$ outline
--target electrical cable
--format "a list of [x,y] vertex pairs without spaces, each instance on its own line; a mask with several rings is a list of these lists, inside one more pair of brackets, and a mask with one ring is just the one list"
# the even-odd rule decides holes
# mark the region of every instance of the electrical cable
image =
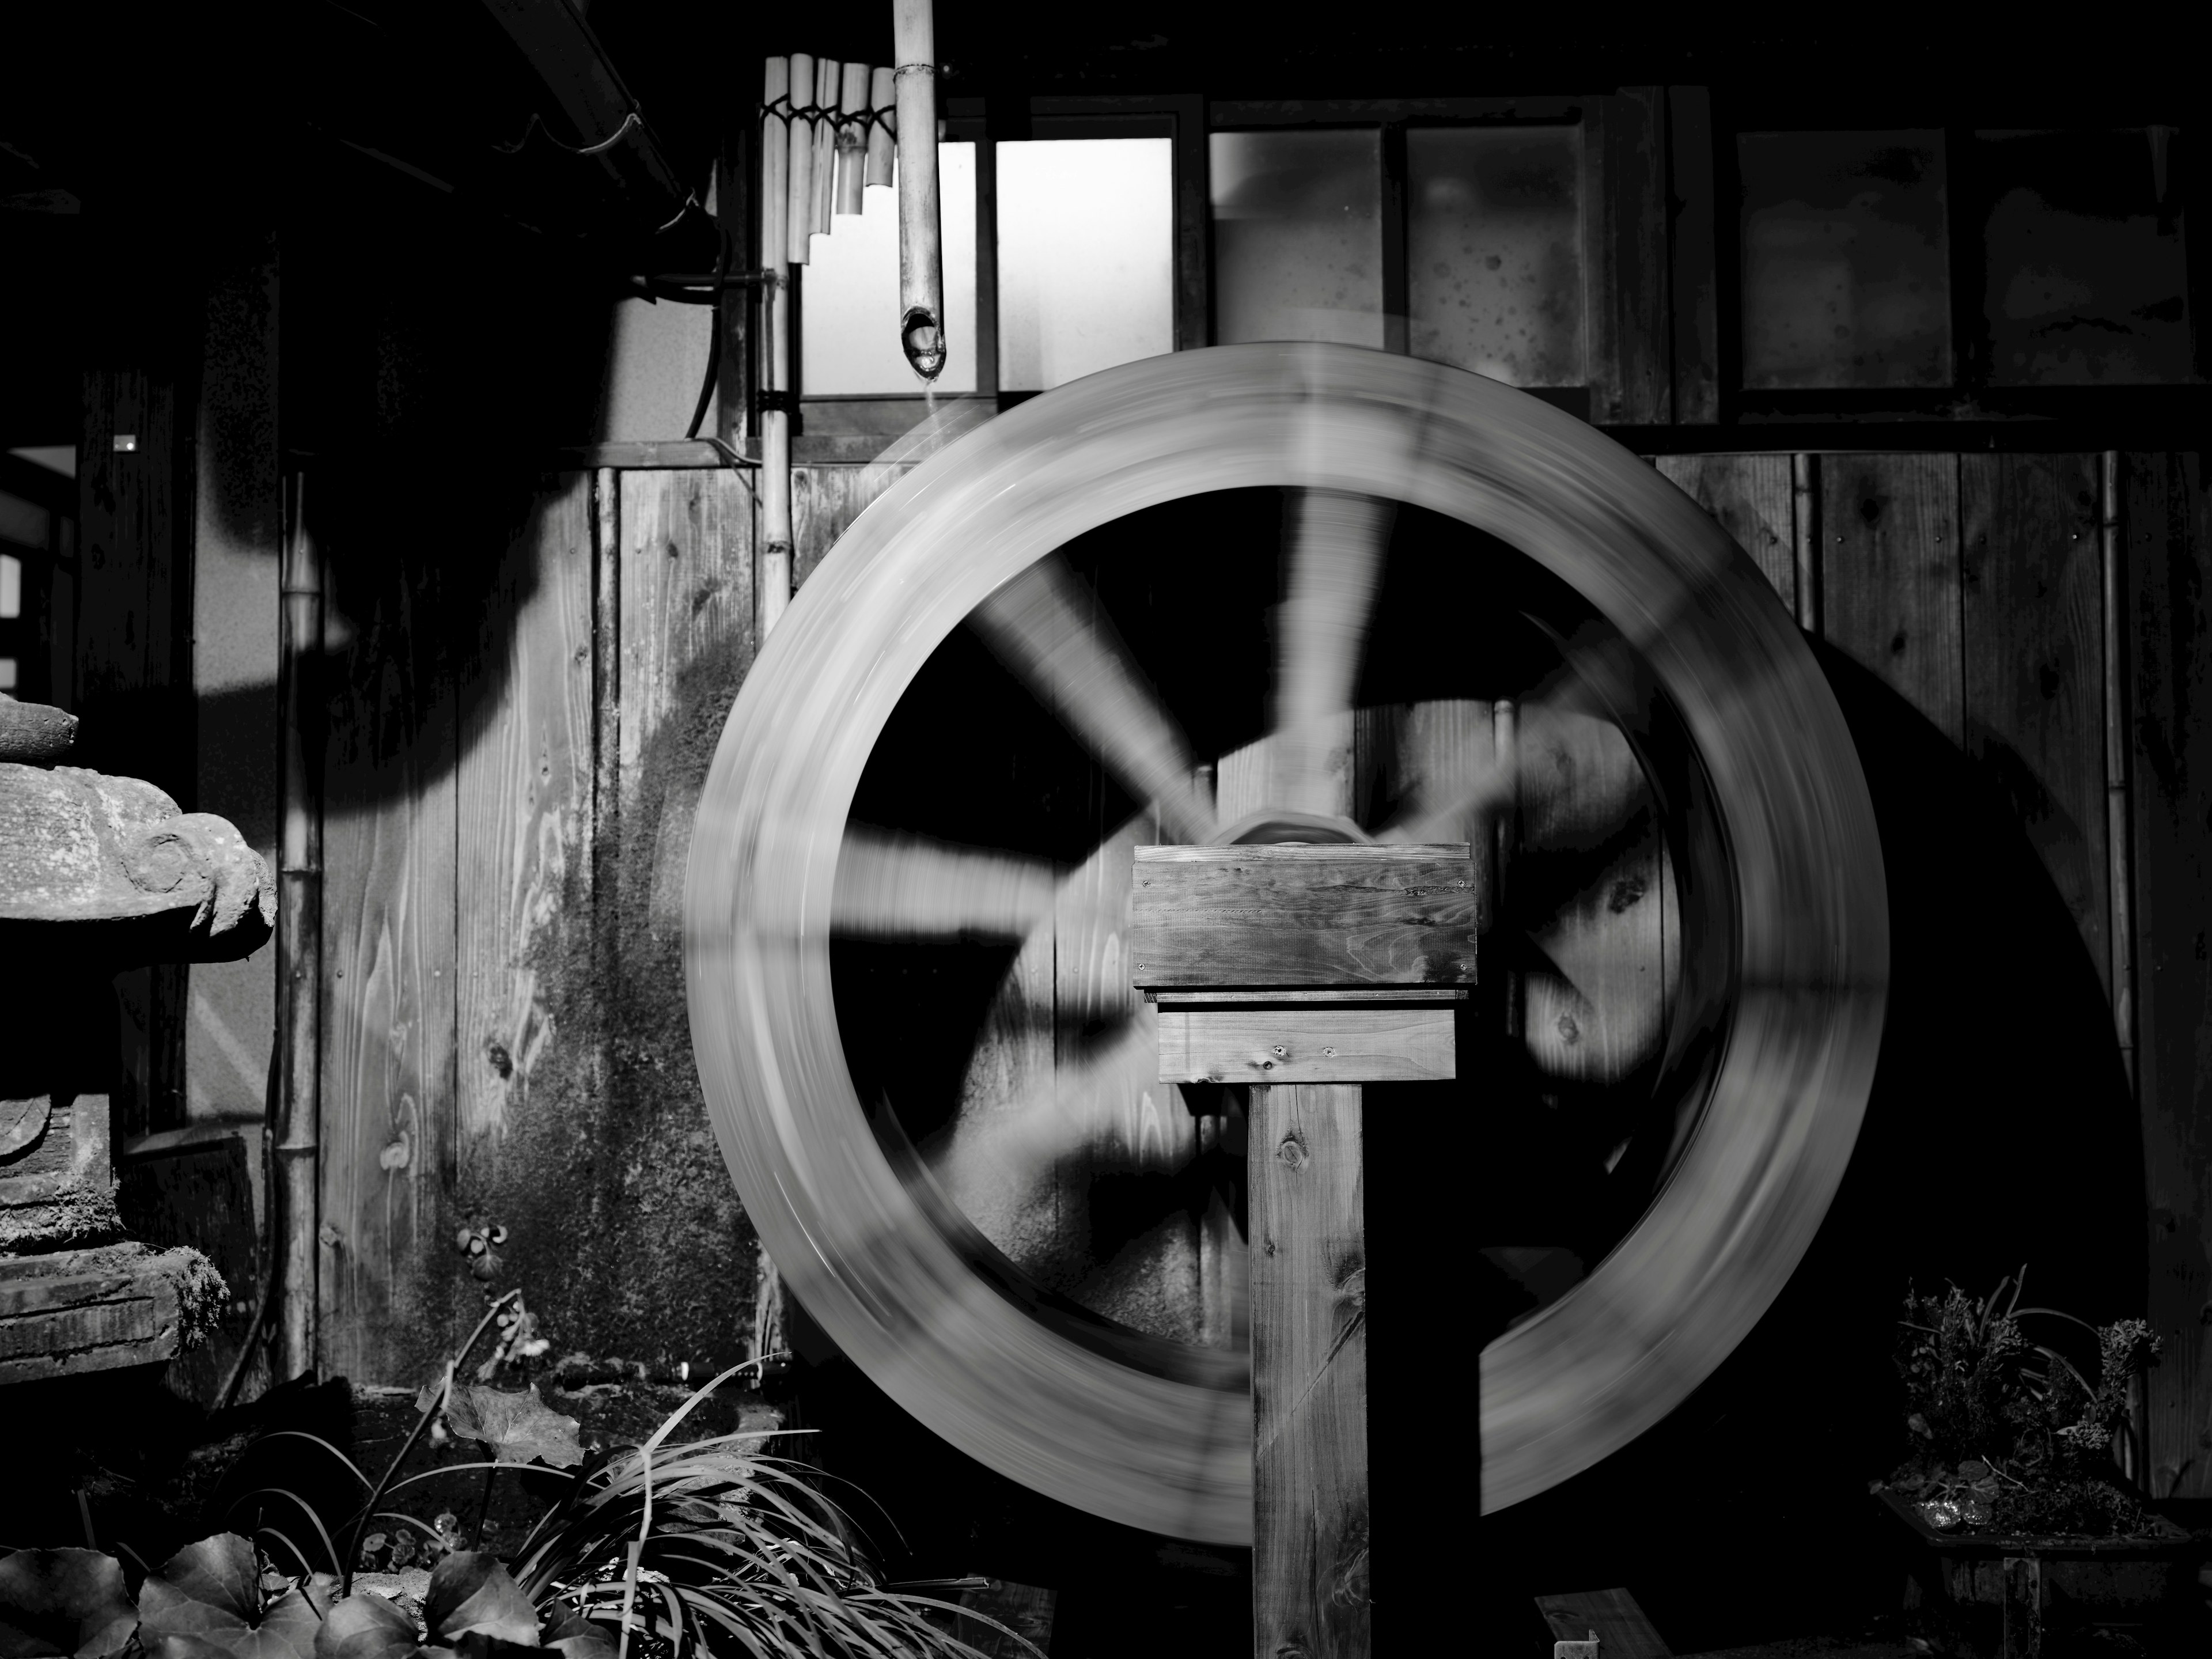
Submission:
[[723,297],[730,264],[731,235],[726,233],[721,238],[714,275],[711,336],[705,373],[686,436],[687,441],[696,439],[716,388],[722,343],[724,316]]

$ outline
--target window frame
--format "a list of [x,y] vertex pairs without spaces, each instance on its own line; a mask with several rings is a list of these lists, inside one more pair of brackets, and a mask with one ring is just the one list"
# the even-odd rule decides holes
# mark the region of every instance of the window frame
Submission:
[[[1999,386],[1992,384],[1992,338],[1984,305],[1988,274],[1984,236],[1991,190],[1979,134],[2050,125],[2047,107],[2034,123],[2008,122],[2002,108],[1938,111],[1906,98],[1843,107],[1716,88],[1712,95],[1713,227],[1717,311],[1715,343],[1720,423],[1724,427],[1908,422],[1961,426],[1981,422],[2057,422],[2109,428],[2115,418],[2153,427],[2212,415],[2212,244],[2196,211],[2191,129],[2173,130],[2168,147],[2169,191],[2180,224],[2193,380],[2088,385]],[[1945,154],[1944,198],[1952,356],[1949,384],[1936,387],[1747,389],[1743,384],[1744,290],[1741,138],[1748,133],[1875,131],[1903,128],[1940,132]],[[2145,129],[2160,125],[2140,110],[2086,108],[2068,128],[2086,132]]]

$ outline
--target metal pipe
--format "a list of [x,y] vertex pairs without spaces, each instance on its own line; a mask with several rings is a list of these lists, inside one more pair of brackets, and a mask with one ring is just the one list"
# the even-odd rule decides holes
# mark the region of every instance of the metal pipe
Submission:
[[934,381],[946,362],[941,266],[941,231],[937,147],[937,108],[932,0],[894,0],[897,169],[900,214],[901,344],[910,365],[924,380]]
[[280,705],[283,722],[279,758],[282,811],[278,859],[276,1044],[280,1059],[267,1133],[271,1161],[269,1247],[276,1259],[277,1345],[275,1381],[289,1381],[316,1367],[317,1340],[323,793],[320,664],[324,653],[325,591],[323,561],[306,512],[307,476],[295,471],[288,481],[288,531],[281,574]]

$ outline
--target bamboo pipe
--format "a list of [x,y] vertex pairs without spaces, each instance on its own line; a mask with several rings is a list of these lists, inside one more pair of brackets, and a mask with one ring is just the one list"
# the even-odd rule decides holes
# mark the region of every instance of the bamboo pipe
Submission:
[[910,365],[926,380],[935,380],[946,360],[941,268],[941,234],[937,148],[937,111],[932,0],[894,0],[897,166],[900,214],[901,344]]
[[890,67],[877,67],[872,70],[869,96],[870,117],[867,128],[866,185],[888,186],[894,183],[895,140],[891,128],[895,119],[895,73]]
[[793,63],[780,57],[765,60],[761,245],[767,278],[763,288],[764,317],[763,377],[768,395],[762,398],[761,543],[756,582],[757,637],[764,639],[787,605],[790,592],[793,547],[790,489],[791,349],[788,297],[793,160],[807,145],[791,142],[794,136],[776,106],[791,88]]
[[787,63],[789,97],[794,111],[788,122],[786,228],[786,260],[792,264],[807,264],[812,216],[814,146],[812,118],[796,112],[812,100],[815,76],[814,58],[808,53],[792,53]]
[[305,474],[295,473],[289,482],[289,523],[281,574],[280,705],[283,725],[279,755],[282,817],[279,848],[277,1081],[266,1132],[271,1164],[269,1245],[276,1269],[278,1314],[275,1382],[287,1382],[315,1368],[319,1242],[319,1157],[323,818],[319,665],[324,651],[324,576],[321,556],[304,510]]
[[842,88],[836,137],[836,159],[834,212],[838,215],[859,215],[864,211],[864,192],[868,155],[870,70],[865,64],[848,63],[843,65]]
[[812,234],[828,234],[833,228],[838,115],[841,97],[842,68],[837,62],[827,58],[817,61],[815,102],[820,113],[816,117]]

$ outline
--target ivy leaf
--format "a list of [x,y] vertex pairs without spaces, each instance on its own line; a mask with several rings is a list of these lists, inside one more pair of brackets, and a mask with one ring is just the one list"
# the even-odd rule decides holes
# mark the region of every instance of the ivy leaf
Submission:
[[365,1590],[333,1604],[320,1629],[315,1644],[315,1659],[406,1659],[416,1650],[419,1638],[413,1620],[384,1595]]
[[556,1468],[573,1467],[582,1462],[584,1453],[578,1438],[578,1420],[553,1411],[540,1401],[535,1384],[520,1395],[473,1385],[457,1390],[447,1407],[447,1419],[455,1435],[483,1443],[500,1462],[523,1464],[538,1459]]
[[141,1640],[154,1659],[210,1659],[211,1655],[234,1659],[312,1659],[321,1620],[312,1604],[295,1587],[264,1603],[252,1545],[234,1534],[222,1534],[184,1547],[145,1582],[141,1592]]
[[614,1659],[618,1647],[604,1626],[573,1613],[546,1633],[543,1644],[549,1650],[557,1650],[568,1659]]
[[447,1554],[433,1571],[424,1609],[433,1641],[450,1645],[472,1632],[529,1647],[537,1646],[538,1623],[535,1609],[502,1564],[489,1552],[459,1551]]
[[14,1659],[106,1659],[122,1650],[138,1624],[138,1614],[126,1592],[121,1568],[113,1558],[88,1549],[20,1550],[0,1559],[0,1652]]

